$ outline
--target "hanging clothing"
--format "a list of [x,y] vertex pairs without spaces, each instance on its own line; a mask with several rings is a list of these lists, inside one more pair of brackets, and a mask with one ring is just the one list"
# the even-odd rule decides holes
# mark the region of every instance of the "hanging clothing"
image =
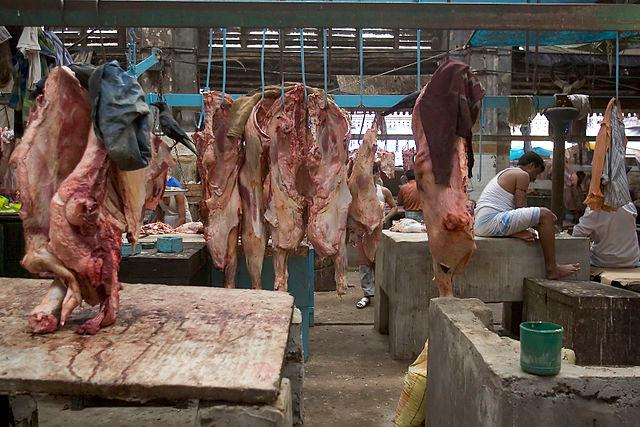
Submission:
[[573,120],[576,121],[581,120],[585,118],[591,111],[589,99],[589,95],[572,94],[574,95],[568,95],[568,100],[572,103],[573,107],[578,110],[578,116]]
[[41,49],[38,38],[39,27],[25,27],[18,42],[17,47],[22,54],[27,60],[29,64],[29,69],[27,79],[27,89],[32,91],[35,87],[35,83],[42,79],[42,73],[40,57],[40,53]]
[[622,113],[619,104],[616,99],[612,98],[607,106],[600,130],[596,138],[596,144],[592,164],[592,174],[589,193],[585,202],[593,211],[614,211],[630,202],[631,200],[625,166],[626,145],[627,143]]
[[472,128],[480,114],[480,104],[485,92],[479,80],[471,70],[468,64],[458,61],[448,60],[439,67],[424,90],[422,101],[414,107],[420,109],[420,115],[431,158],[435,184],[448,185],[452,171],[453,156],[457,155],[456,148],[458,137],[464,138],[467,157],[468,177],[472,177],[472,170],[474,163],[472,140]]
[[521,125],[529,125],[531,121],[536,115],[537,113],[532,96],[509,96],[509,114],[508,121],[511,126]]
[[59,66],[72,64],[73,60],[63,43],[53,31],[46,31],[44,34],[49,38],[53,45],[54,49],[55,65]]

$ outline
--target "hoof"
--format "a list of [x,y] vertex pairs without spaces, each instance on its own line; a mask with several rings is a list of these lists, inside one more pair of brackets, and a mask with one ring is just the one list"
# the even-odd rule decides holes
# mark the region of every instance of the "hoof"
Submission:
[[38,334],[45,334],[55,332],[58,326],[58,320],[55,316],[51,314],[39,313],[34,313],[29,318],[29,324],[31,328],[33,333]]

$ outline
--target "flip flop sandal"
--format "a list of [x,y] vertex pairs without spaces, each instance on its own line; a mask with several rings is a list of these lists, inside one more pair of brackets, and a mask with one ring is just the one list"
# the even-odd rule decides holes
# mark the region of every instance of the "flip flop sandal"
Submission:
[[362,309],[368,306],[371,302],[371,298],[369,297],[363,297],[356,303],[356,307],[359,309]]

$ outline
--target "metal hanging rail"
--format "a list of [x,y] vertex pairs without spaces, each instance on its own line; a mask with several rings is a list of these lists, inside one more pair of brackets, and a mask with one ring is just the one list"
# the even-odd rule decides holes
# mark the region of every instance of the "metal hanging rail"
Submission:
[[275,1],[216,0],[212,1],[183,0],[0,0],[0,21],[5,25],[40,26],[165,27],[227,27],[238,26],[264,28],[343,27],[370,28],[374,27],[415,29],[419,28],[461,30],[472,29],[561,31],[578,31],[586,29],[590,31],[640,31],[640,7],[634,4],[550,3],[528,4],[522,1],[478,3],[472,1],[448,3],[441,1],[422,0],[418,3],[410,1],[393,1],[391,8],[388,1],[303,1],[299,0]]

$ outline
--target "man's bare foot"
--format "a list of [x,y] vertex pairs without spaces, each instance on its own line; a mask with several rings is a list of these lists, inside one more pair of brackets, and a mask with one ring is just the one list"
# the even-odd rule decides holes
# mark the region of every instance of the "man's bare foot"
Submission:
[[527,229],[511,235],[510,237],[518,238],[527,241],[531,242],[536,240],[537,236],[535,232],[529,229]]
[[548,271],[546,277],[551,280],[557,280],[571,275],[577,272],[580,267],[580,263],[574,264],[556,265],[555,269]]

